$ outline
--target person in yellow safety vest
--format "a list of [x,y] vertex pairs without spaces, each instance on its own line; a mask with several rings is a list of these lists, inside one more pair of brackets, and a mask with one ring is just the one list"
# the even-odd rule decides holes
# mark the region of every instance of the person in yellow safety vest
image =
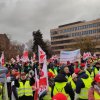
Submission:
[[72,76],[71,85],[73,90],[74,90],[75,92],[76,88],[77,76],[77,74],[73,73]]
[[87,75],[91,78],[91,81],[93,81],[94,77],[92,69],[90,64],[87,64],[87,67],[85,71]]
[[58,73],[56,69],[54,68],[54,64],[52,63],[50,63],[49,68],[48,72],[49,71],[50,72],[56,77]]
[[68,67],[64,66],[62,67],[61,68],[59,74],[55,77],[54,81],[55,83],[53,87],[51,89],[51,97],[55,96],[57,94],[61,93],[65,95],[67,98],[68,96],[68,100],[74,100],[74,92],[72,88],[70,83],[68,83],[68,81],[66,77],[66,73],[68,69]]
[[96,75],[97,74],[100,72],[100,62],[96,62],[95,66],[94,64],[93,72],[94,78]]
[[30,76],[30,80],[27,80],[26,73],[25,72],[21,72],[20,78],[21,77],[20,81],[18,80],[19,78],[19,76],[16,76],[15,85],[18,89],[18,99],[21,100],[33,100],[33,95],[32,86],[35,82],[34,78],[30,75],[29,78]]
[[78,79],[76,83],[76,92],[75,96],[76,100],[88,100],[88,90],[91,86],[91,82],[92,84],[91,79],[87,74],[86,74],[84,70],[85,68],[85,64],[81,64],[80,69],[80,71],[78,75]]
[[0,100],[3,100],[3,90],[2,83],[0,83]]
[[88,100],[100,100],[100,74],[97,74],[95,77],[95,79],[93,83],[92,82],[92,87],[89,89],[88,94]]

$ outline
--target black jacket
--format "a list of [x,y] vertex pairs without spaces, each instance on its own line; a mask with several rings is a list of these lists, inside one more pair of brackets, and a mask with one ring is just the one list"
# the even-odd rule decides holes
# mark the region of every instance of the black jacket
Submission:
[[85,71],[82,72],[78,74],[78,79],[76,83],[76,93],[79,94],[80,94],[81,90],[81,88],[84,88],[85,86],[81,78],[86,79],[88,78],[88,76],[85,72]]
[[[54,81],[56,82],[63,83],[61,82],[66,82],[66,86],[64,88],[67,95],[68,93],[71,99],[72,100],[74,100],[74,92],[72,88],[70,83],[67,83],[68,80],[66,78],[64,74],[59,74],[55,77]],[[51,93],[51,97],[53,97],[53,91],[55,84],[52,88]]]

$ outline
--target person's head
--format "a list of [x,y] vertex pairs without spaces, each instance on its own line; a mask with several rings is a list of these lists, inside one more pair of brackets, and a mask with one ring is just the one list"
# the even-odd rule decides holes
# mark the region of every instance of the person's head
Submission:
[[87,69],[91,70],[89,69],[91,69],[91,65],[89,64],[87,64]]
[[77,74],[73,73],[72,76],[73,81],[75,81],[76,83],[77,79]]
[[100,74],[98,74],[94,77],[96,78],[94,79],[97,86],[100,87]]
[[69,72],[69,68],[66,66],[62,66],[60,70],[60,73],[63,74],[68,74]]
[[76,68],[77,66],[78,68],[79,63],[77,60],[74,64]]
[[26,80],[26,73],[25,72],[21,72],[21,80]]
[[71,64],[70,61],[67,61],[67,65],[69,66]]

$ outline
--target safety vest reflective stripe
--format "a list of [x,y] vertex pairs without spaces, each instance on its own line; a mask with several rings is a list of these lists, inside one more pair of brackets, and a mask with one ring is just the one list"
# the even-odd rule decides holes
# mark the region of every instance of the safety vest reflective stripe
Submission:
[[20,86],[18,89],[18,96],[20,97],[24,95],[27,96],[33,96],[32,91],[32,85],[31,87],[29,81],[26,81],[24,85],[22,82],[19,82]]
[[100,100],[100,96],[95,90],[94,92],[94,96],[95,100]]
[[81,88],[81,93],[80,91],[79,98],[82,99],[88,99],[88,90],[91,86],[91,84],[92,82],[90,77],[89,77],[86,79],[81,78],[85,86],[84,88]]
[[54,95],[56,95],[58,93],[63,93],[67,98],[68,96],[68,100],[70,100],[70,96],[67,94],[66,93],[64,87],[66,86],[67,82],[64,82],[60,83],[56,82],[54,87],[53,94]]

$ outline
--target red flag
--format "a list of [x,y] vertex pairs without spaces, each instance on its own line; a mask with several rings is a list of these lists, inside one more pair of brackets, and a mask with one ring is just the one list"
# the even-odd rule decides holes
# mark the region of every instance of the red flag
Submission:
[[2,66],[4,66],[4,52],[2,52],[0,60]]
[[40,46],[38,46],[38,50],[39,58],[39,63],[44,63],[44,59],[46,58],[46,54],[45,53]]
[[28,51],[26,50],[24,50],[23,55],[23,62],[25,62],[29,61],[28,55]]

